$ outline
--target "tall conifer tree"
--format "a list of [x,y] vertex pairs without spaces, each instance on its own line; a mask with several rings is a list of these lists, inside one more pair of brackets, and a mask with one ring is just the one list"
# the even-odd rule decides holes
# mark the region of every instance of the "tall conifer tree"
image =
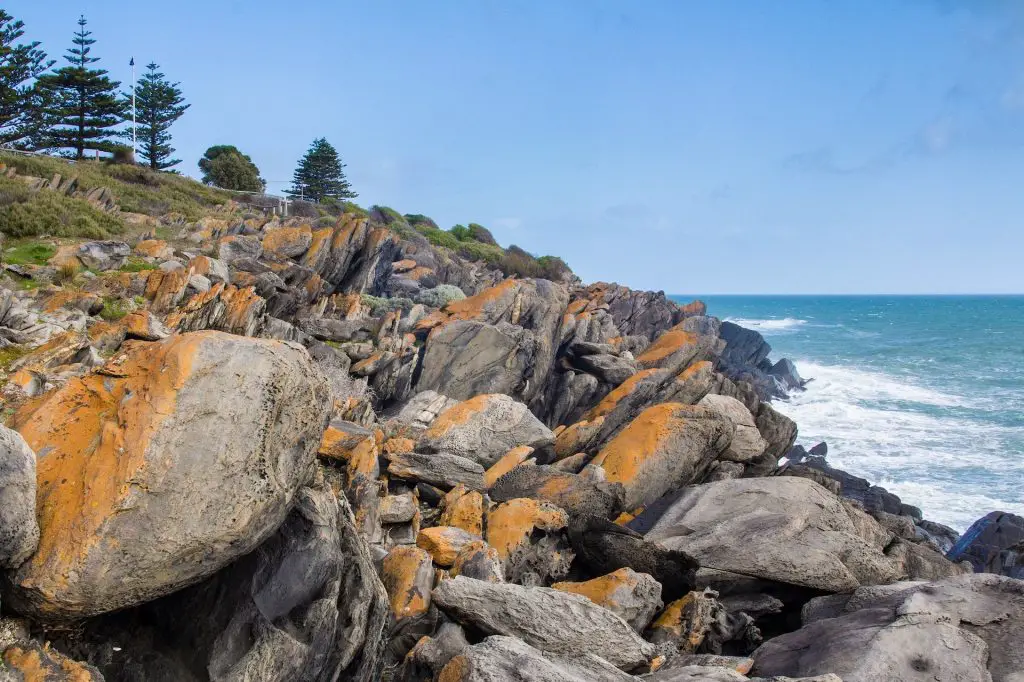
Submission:
[[96,42],[86,28],[87,20],[83,16],[78,21],[79,29],[75,34],[73,45],[65,56],[68,65],[39,78],[39,84],[51,100],[46,111],[48,122],[45,145],[50,148],[70,150],[76,159],[84,158],[86,149],[110,151],[116,146],[114,128],[123,122],[126,107],[118,94],[120,83],[109,79],[105,70],[89,67],[100,59],[90,56],[91,46]]
[[36,42],[25,44],[16,42],[24,35],[24,24],[0,8],[0,145],[27,146],[38,132],[41,125],[41,93],[34,80],[54,64]]
[[293,177],[293,187],[286,192],[291,196],[319,202],[326,198],[345,199],[355,198],[357,194],[351,187],[343,171],[346,164],[342,164],[335,148],[322,137],[314,140],[306,155],[301,159]]
[[[178,164],[182,160],[170,158],[175,150],[170,146],[171,138],[169,130],[171,126],[191,105],[185,103],[178,83],[170,83],[154,62],[147,65],[147,71],[139,80],[136,90],[136,99],[139,151],[140,155],[153,170],[162,170]],[[130,92],[125,95],[125,104],[130,107],[131,97]],[[131,132],[127,131],[127,136],[131,137]]]

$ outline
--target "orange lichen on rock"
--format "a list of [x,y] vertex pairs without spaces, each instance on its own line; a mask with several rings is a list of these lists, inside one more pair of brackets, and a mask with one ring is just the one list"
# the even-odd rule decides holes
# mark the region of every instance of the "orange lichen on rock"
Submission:
[[153,309],[159,312],[164,312],[170,310],[180,302],[192,272],[186,269],[172,271],[154,270],[149,273],[144,294],[145,298],[153,302]]
[[97,304],[101,305],[99,296],[93,293],[70,289],[55,292],[47,298],[42,307],[45,312],[54,312],[62,308],[72,309],[73,308],[87,312],[95,308]]
[[513,295],[521,283],[515,279],[506,279],[492,287],[486,289],[473,296],[456,301],[450,301],[443,310],[453,319],[461,319],[465,320],[476,319],[485,311],[486,307],[495,303],[507,296]]
[[267,231],[262,240],[262,244],[265,251],[282,256],[296,257],[302,255],[312,244],[313,236],[311,227],[307,224],[296,226],[275,228]]
[[593,602],[614,612],[618,612],[624,597],[628,598],[637,588],[640,583],[640,575],[626,566],[606,575],[582,582],[558,582],[551,585],[552,589],[584,596]]
[[676,379],[680,381],[688,381],[702,372],[710,370],[714,367],[711,362],[706,360],[702,360],[691,364],[678,375],[677,375]]
[[668,604],[664,610],[650,626],[649,640],[655,643],[671,641],[684,653],[693,653],[703,644],[706,636],[717,623],[716,612],[721,608],[713,598],[714,593],[706,594],[700,591],[692,591],[681,598]]
[[487,541],[495,548],[502,559],[508,559],[511,554],[526,543],[535,529],[553,531],[566,527],[568,520],[566,513],[554,505],[527,498],[515,498],[499,505],[487,515]]
[[34,643],[30,645],[14,644],[5,650],[0,661],[12,670],[16,671],[25,682],[99,682],[102,678],[93,673],[88,667],[65,656],[47,645],[43,646]]
[[396,621],[426,613],[430,606],[430,598],[434,572],[430,554],[421,548],[407,545],[393,548],[382,561],[382,581],[389,596],[391,609]]
[[504,582],[504,574],[501,558],[495,548],[483,540],[476,540],[464,546],[457,556],[450,570],[450,576],[455,577],[462,575],[479,580],[498,583]]
[[435,274],[435,271],[431,268],[424,266],[419,266],[405,273],[404,276],[415,281],[419,281],[428,276]]
[[561,430],[556,437],[554,446],[556,458],[560,460],[582,451],[591,440],[600,430],[604,422],[604,417],[600,416],[590,420],[584,420],[570,425]]
[[356,460],[362,461],[371,455],[375,457],[377,453],[376,439],[354,424],[346,422],[334,422],[329,424],[322,437],[318,452],[318,456],[339,461],[349,462]]
[[467,400],[457,403],[438,415],[424,434],[424,438],[437,439],[444,435],[448,430],[454,426],[465,424],[476,415],[485,411],[495,394],[481,394]]
[[600,402],[584,415],[584,419],[590,420],[607,415],[617,406],[622,399],[631,394],[642,381],[658,372],[658,368],[650,368],[638,372],[624,381],[606,395]]
[[523,465],[534,452],[534,448],[524,445],[512,449],[491,466],[484,474],[484,484],[489,489],[502,476],[518,466]]
[[665,441],[682,427],[686,420],[681,415],[686,413],[687,406],[677,403],[663,403],[646,409],[603,448],[592,463],[601,466],[606,473],[609,482],[630,483],[640,474],[646,460],[659,451]]
[[205,276],[209,276],[214,270],[214,260],[208,256],[202,255],[198,255],[189,260],[188,269],[191,269],[194,274]]
[[302,263],[308,267],[314,267],[320,264],[321,260],[324,256],[325,247],[329,248],[332,238],[334,232],[334,228],[324,228],[312,231],[311,236],[311,243],[302,258]]
[[[41,531],[38,549],[28,562],[32,568],[25,575],[48,576],[56,591],[67,585],[69,572],[86,561],[104,523],[130,501],[139,472],[145,467],[162,466],[157,452],[150,456],[150,441],[164,420],[173,413],[178,392],[190,375],[193,359],[204,341],[203,333],[176,337],[166,343],[147,347],[144,352],[128,352],[105,366],[103,372],[72,379],[61,390],[29,402],[15,414],[14,425],[37,455],[37,514]],[[20,584],[23,589],[48,589],[29,578]]]
[[465,655],[458,655],[450,659],[438,675],[438,682],[461,682],[467,679],[472,672],[469,660]]
[[695,300],[687,304],[683,304],[679,305],[680,308],[686,316],[702,316],[706,314],[707,308],[705,303],[699,300]]
[[404,437],[394,437],[385,441],[383,445],[383,451],[388,454],[401,454],[414,452],[415,442],[413,439]]
[[471,534],[479,536],[483,536],[484,506],[484,500],[481,493],[474,491],[470,492],[463,484],[459,484],[456,488],[449,492],[443,500],[444,510],[438,520],[439,525],[457,527]]
[[147,239],[137,243],[134,248],[135,253],[143,257],[160,258],[165,259],[173,256],[174,250],[170,247],[166,241],[155,239]]
[[665,332],[659,337],[637,358],[637,362],[643,367],[648,368],[652,367],[679,351],[698,342],[698,335],[677,328],[673,328]]
[[436,526],[419,531],[416,540],[416,545],[430,554],[435,564],[442,567],[451,567],[460,551],[471,542],[482,540],[479,536],[470,533],[461,528],[450,526]]

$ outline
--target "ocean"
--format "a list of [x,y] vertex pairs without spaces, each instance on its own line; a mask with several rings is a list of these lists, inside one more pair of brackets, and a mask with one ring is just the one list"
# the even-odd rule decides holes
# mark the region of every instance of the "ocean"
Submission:
[[925,517],[963,531],[977,518],[995,509],[1024,515],[1024,296],[679,296],[671,297],[677,301],[705,300],[709,314],[760,331],[773,348],[771,359],[790,357],[804,379],[812,379],[806,390],[774,405],[799,424],[798,442],[808,447],[824,439],[828,444],[828,460],[834,465],[882,486],[925,511]]

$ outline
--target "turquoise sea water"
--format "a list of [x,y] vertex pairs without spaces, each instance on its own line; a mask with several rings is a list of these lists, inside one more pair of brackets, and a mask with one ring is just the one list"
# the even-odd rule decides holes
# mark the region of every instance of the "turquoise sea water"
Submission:
[[806,391],[776,405],[799,424],[799,442],[808,446],[825,439],[829,446],[828,459],[835,465],[875,482],[923,509],[927,518],[964,530],[973,520],[994,509],[1024,514],[1024,296],[672,296],[677,300],[705,299],[710,314],[760,331],[773,348],[772,360],[789,356],[805,379],[813,379]]

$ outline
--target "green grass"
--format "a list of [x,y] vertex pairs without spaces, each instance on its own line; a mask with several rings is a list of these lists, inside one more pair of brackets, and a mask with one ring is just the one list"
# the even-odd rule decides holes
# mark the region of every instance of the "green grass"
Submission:
[[14,362],[29,352],[28,346],[12,345],[0,349],[0,370],[7,371]]
[[48,260],[54,256],[56,250],[52,245],[39,242],[28,241],[4,250],[0,259],[4,263],[15,265],[45,265]]
[[98,209],[83,199],[70,197],[48,190],[42,190],[24,200],[0,207],[0,232],[15,237],[42,235],[103,239],[121,233],[124,229],[123,223],[112,215]]
[[103,297],[103,308],[99,314],[102,319],[112,322],[117,321],[123,318],[135,308],[127,301],[123,299],[112,297]]
[[142,258],[137,256],[129,256],[124,265],[118,271],[132,273],[158,269],[158,265],[146,261]]
[[196,220],[229,200],[230,194],[177,174],[157,172],[139,166],[111,164],[89,160],[72,163],[66,160],[47,156],[25,156],[0,152],[0,162],[16,168],[19,174],[48,178],[59,172],[64,178],[77,177],[79,191],[87,191],[100,187],[108,187],[123,211],[159,216],[172,212],[183,214],[188,220]]

